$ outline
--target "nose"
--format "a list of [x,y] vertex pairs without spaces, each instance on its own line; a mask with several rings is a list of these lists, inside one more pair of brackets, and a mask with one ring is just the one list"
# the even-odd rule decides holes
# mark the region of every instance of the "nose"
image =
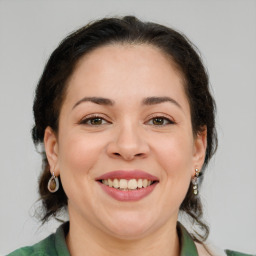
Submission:
[[121,128],[116,131],[115,130],[115,134],[109,143],[107,147],[107,151],[108,155],[112,158],[122,159],[126,161],[131,161],[138,158],[146,158],[149,152],[149,146],[139,127],[134,127],[130,126],[126,126]]

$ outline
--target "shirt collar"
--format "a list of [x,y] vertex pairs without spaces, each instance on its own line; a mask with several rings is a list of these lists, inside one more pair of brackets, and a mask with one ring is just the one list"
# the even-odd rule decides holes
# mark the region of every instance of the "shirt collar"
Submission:
[[181,251],[180,256],[198,256],[198,252],[197,251],[196,246],[192,238],[188,232],[181,223],[178,222],[177,229],[180,241],[180,243]]
[[70,254],[68,250],[65,238],[68,233],[69,229],[69,222],[67,222],[63,224],[57,229],[55,239],[55,246],[57,253],[58,256],[70,256]]

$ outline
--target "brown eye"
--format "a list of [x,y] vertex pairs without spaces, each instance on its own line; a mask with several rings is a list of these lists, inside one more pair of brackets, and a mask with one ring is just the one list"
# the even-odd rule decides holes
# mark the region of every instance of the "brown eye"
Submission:
[[166,119],[162,118],[158,117],[160,118],[155,118],[152,120],[154,125],[163,125],[165,120]]
[[165,117],[158,116],[160,117],[155,117],[150,119],[147,123],[147,124],[155,126],[163,126],[171,124],[173,124],[175,123],[171,120]]
[[89,123],[92,125],[101,125],[103,122],[102,118],[94,118],[90,120],[89,119]]
[[81,122],[81,124],[92,126],[98,126],[106,124],[107,122],[106,120],[100,117],[90,117],[83,119]]

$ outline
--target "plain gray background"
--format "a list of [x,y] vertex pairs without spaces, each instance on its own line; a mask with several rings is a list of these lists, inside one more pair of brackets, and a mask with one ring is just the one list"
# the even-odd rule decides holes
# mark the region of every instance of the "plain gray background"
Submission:
[[32,105],[34,89],[49,55],[67,34],[92,20],[107,16],[131,14],[143,19],[158,22],[175,28],[185,33],[199,48],[210,75],[211,82],[218,109],[217,124],[219,135],[219,147],[216,155],[209,167],[203,186],[200,191],[205,207],[205,217],[211,226],[210,240],[220,247],[252,253],[256,253],[256,75],[256,0],[224,0],[220,1],[194,0],[167,1],[133,0],[125,1],[121,0],[67,1],[44,1],[0,0],[0,112],[1,116],[0,139],[0,161],[1,165],[0,198],[1,205],[0,216],[0,254],[5,254],[18,247],[31,244],[46,236],[59,225],[54,221],[42,227],[34,216],[35,203],[38,198],[37,189],[37,182],[41,164],[40,156],[35,151],[30,135],[30,131],[33,123],[32,114]]

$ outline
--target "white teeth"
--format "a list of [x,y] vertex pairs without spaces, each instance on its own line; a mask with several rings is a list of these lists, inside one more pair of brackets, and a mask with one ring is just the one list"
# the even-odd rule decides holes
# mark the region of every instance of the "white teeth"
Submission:
[[148,186],[148,180],[146,179],[144,179],[142,183],[142,185],[144,188]]
[[123,179],[120,179],[119,185],[120,189],[127,189],[128,188],[128,184],[127,180]]
[[139,180],[133,179],[128,180],[124,179],[120,179],[120,180],[115,178],[114,180],[109,179],[107,180],[102,180],[102,182],[105,186],[106,185],[110,187],[113,187],[117,189],[126,190],[134,190],[138,188],[141,189],[141,188],[145,188],[149,186],[153,183],[153,181],[145,179],[137,179]]
[[103,184],[108,185],[109,185],[108,180],[103,180]]
[[108,185],[109,187],[113,187],[113,183],[111,179],[108,179]]
[[128,189],[131,189],[132,190],[137,188],[137,183],[136,179],[132,179],[128,181]]
[[114,179],[113,182],[113,187],[115,188],[119,188],[119,181],[116,179]]
[[139,179],[138,182],[138,188],[142,188],[142,179]]

